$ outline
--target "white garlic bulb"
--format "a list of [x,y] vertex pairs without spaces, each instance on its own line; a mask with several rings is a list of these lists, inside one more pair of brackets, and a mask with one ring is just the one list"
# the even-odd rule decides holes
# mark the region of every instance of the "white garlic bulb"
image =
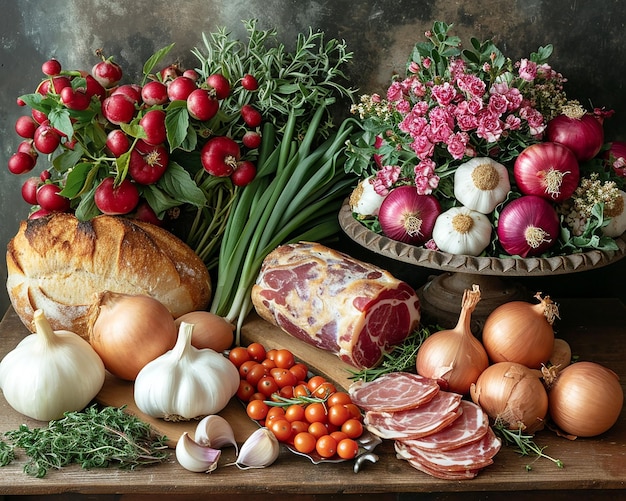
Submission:
[[505,166],[490,158],[484,157],[476,157],[457,167],[454,178],[454,196],[464,207],[486,214],[491,213],[499,203],[503,202],[510,190],[510,183],[508,171]]
[[605,206],[605,217],[608,218],[608,222],[601,230],[603,235],[611,237],[617,237],[623,234],[626,230],[626,192],[619,190],[620,199],[615,203],[613,208],[609,209]]
[[359,216],[367,217],[368,216],[376,216],[385,197],[380,195],[374,190],[372,177],[368,177],[359,182],[350,195],[349,200],[350,209]]
[[477,211],[471,210],[466,207],[453,207],[438,216],[433,229],[432,238],[439,249],[450,254],[477,256],[489,245],[491,240],[492,226],[487,216]]

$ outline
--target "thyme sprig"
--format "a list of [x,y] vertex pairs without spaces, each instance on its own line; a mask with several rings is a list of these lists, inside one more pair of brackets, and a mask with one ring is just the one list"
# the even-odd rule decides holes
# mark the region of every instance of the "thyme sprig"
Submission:
[[[533,441],[533,435],[523,434],[521,427],[516,430],[512,430],[507,427],[497,419],[493,427],[496,434],[503,440],[505,444],[512,445],[518,448],[516,452],[524,456],[536,455],[535,461],[542,457],[555,463],[558,468],[564,468],[564,464],[560,459],[556,459],[548,455],[543,452],[545,448],[538,445]],[[527,471],[532,470],[532,463],[525,465]]]
[[[79,464],[83,469],[103,468],[115,465],[121,468],[133,469],[137,466],[163,462],[171,455],[167,450],[166,437],[155,435],[149,425],[135,416],[125,413],[123,407],[104,407],[100,409],[93,405],[80,412],[67,412],[62,419],[50,421],[47,427],[31,428],[23,424],[16,430],[9,431],[4,434],[15,447],[22,448],[30,459],[23,468],[26,474],[40,478],[44,477],[51,468],[59,469],[70,464]],[[4,457],[4,449],[11,448],[8,444],[0,449],[0,457]]]
[[355,380],[362,380],[366,382],[372,381],[385,374],[405,371],[414,372],[417,354],[418,351],[425,339],[433,332],[441,330],[439,327],[431,326],[421,326],[407,337],[404,342],[398,345],[390,352],[385,354],[383,360],[379,366],[372,368],[367,368],[356,371],[350,371],[351,375],[349,378]]

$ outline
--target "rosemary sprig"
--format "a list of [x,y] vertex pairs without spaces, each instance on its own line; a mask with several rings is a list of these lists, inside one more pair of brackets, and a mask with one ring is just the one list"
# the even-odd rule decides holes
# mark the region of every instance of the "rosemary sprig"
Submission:
[[[555,463],[558,468],[564,468],[564,463],[560,460],[547,455],[543,452],[545,448],[538,445],[533,441],[533,435],[522,434],[522,430],[521,426],[516,430],[512,430],[506,427],[503,423],[496,420],[493,428],[496,434],[503,440],[505,444],[512,445],[517,447],[517,452],[523,456],[529,456],[532,454],[536,455],[535,461],[542,457]],[[527,471],[532,470],[532,463],[525,466]]]
[[108,467],[115,464],[119,467],[133,469],[137,466],[162,462],[169,457],[165,436],[155,436],[148,424],[133,416],[124,412],[124,407],[106,407],[99,409],[94,405],[81,412],[67,412],[62,419],[50,421],[47,427],[30,429],[27,425],[21,425],[19,429],[6,432],[5,436],[12,442],[14,447],[21,447],[30,459],[24,466],[24,473],[39,478],[44,477],[50,468],[61,468],[72,463],[79,464],[85,469]]
[[270,406],[279,407],[288,407],[292,405],[301,405],[305,406],[309,404],[316,403],[320,403],[324,404],[327,400],[329,395],[324,398],[308,396],[299,396],[291,398],[283,397],[276,394],[272,396],[273,400],[268,400],[264,401]]
[[357,371],[351,371],[350,379],[357,380],[362,380],[366,382],[374,380],[382,375],[394,372],[409,371],[415,371],[416,356],[419,349],[426,338],[433,332],[442,329],[432,326],[421,326],[406,338],[404,342],[397,346],[390,352],[385,354],[383,360],[380,365],[374,368],[368,368]]

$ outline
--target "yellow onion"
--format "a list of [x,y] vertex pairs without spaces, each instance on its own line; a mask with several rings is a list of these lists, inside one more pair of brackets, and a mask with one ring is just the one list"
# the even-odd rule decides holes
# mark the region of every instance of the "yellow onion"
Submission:
[[234,340],[234,332],[235,326],[224,318],[208,311],[193,311],[180,316],[175,321],[177,332],[181,323],[184,322],[194,325],[191,342],[192,346],[198,349],[209,348],[217,352],[221,352],[231,347]]
[[472,400],[484,410],[495,423],[511,430],[523,429],[525,433],[531,434],[542,429],[548,410],[548,396],[545,388],[540,378],[540,373],[520,364],[512,362],[499,362],[488,367],[478,378],[475,384],[471,384],[470,393]]
[[174,319],[167,307],[154,298],[143,295],[131,295],[104,291],[98,295],[90,307],[88,327],[89,341],[104,363],[106,369],[114,375],[122,379],[134,381],[138,373],[146,364],[173,348],[177,338],[177,330]]
[[548,391],[549,413],[552,420],[560,429],[569,434],[581,437],[590,437],[599,435],[607,431],[617,422],[623,406],[624,394],[617,374],[601,364],[583,361],[572,364],[557,372],[555,380],[548,382]]
[[457,324],[454,329],[439,331],[427,337],[419,349],[416,360],[416,371],[422,376],[436,379],[443,389],[462,394],[468,393],[471,384],[475,382],[481,373],[486,369],[489,364],[487,354],[481,343],[471,332],[471,315],[480,299],[480,291],[478,285],[473,285],[473,290],[466,289],[463,294],[461,311]]
[[492,363],[507,361],[519,363],[530,368],[538,369],[550,359],[554,346],[554,337],[553,322],[558,316],[558,306],[547,296],[543,299],[540,292],[534,296],[541,302],[534,305],[525,301],[510,301],[499,306],[490,313],[485,322],[482,333],[482,343]]

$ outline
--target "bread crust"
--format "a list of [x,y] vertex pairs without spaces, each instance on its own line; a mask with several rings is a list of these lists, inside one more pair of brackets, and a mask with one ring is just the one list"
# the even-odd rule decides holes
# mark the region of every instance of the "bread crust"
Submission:
[[212,293],[210,277],[207,268],[195,252],[181,240],[166,230],[149,223],[117,216],[98,216],[89,221],[80,221],[72,214],[56,213],[46,217],[23,221],[17,233],[7,246],[7,291],[13,307],[24,324],[30,329],[34,310],[42,309],[55,330],[69,330],[87,338],[87,313],[95,295],[106,290],[128,294],[143,294],[158,299],[169,309],[175,318],[190,311],[207,309]]

